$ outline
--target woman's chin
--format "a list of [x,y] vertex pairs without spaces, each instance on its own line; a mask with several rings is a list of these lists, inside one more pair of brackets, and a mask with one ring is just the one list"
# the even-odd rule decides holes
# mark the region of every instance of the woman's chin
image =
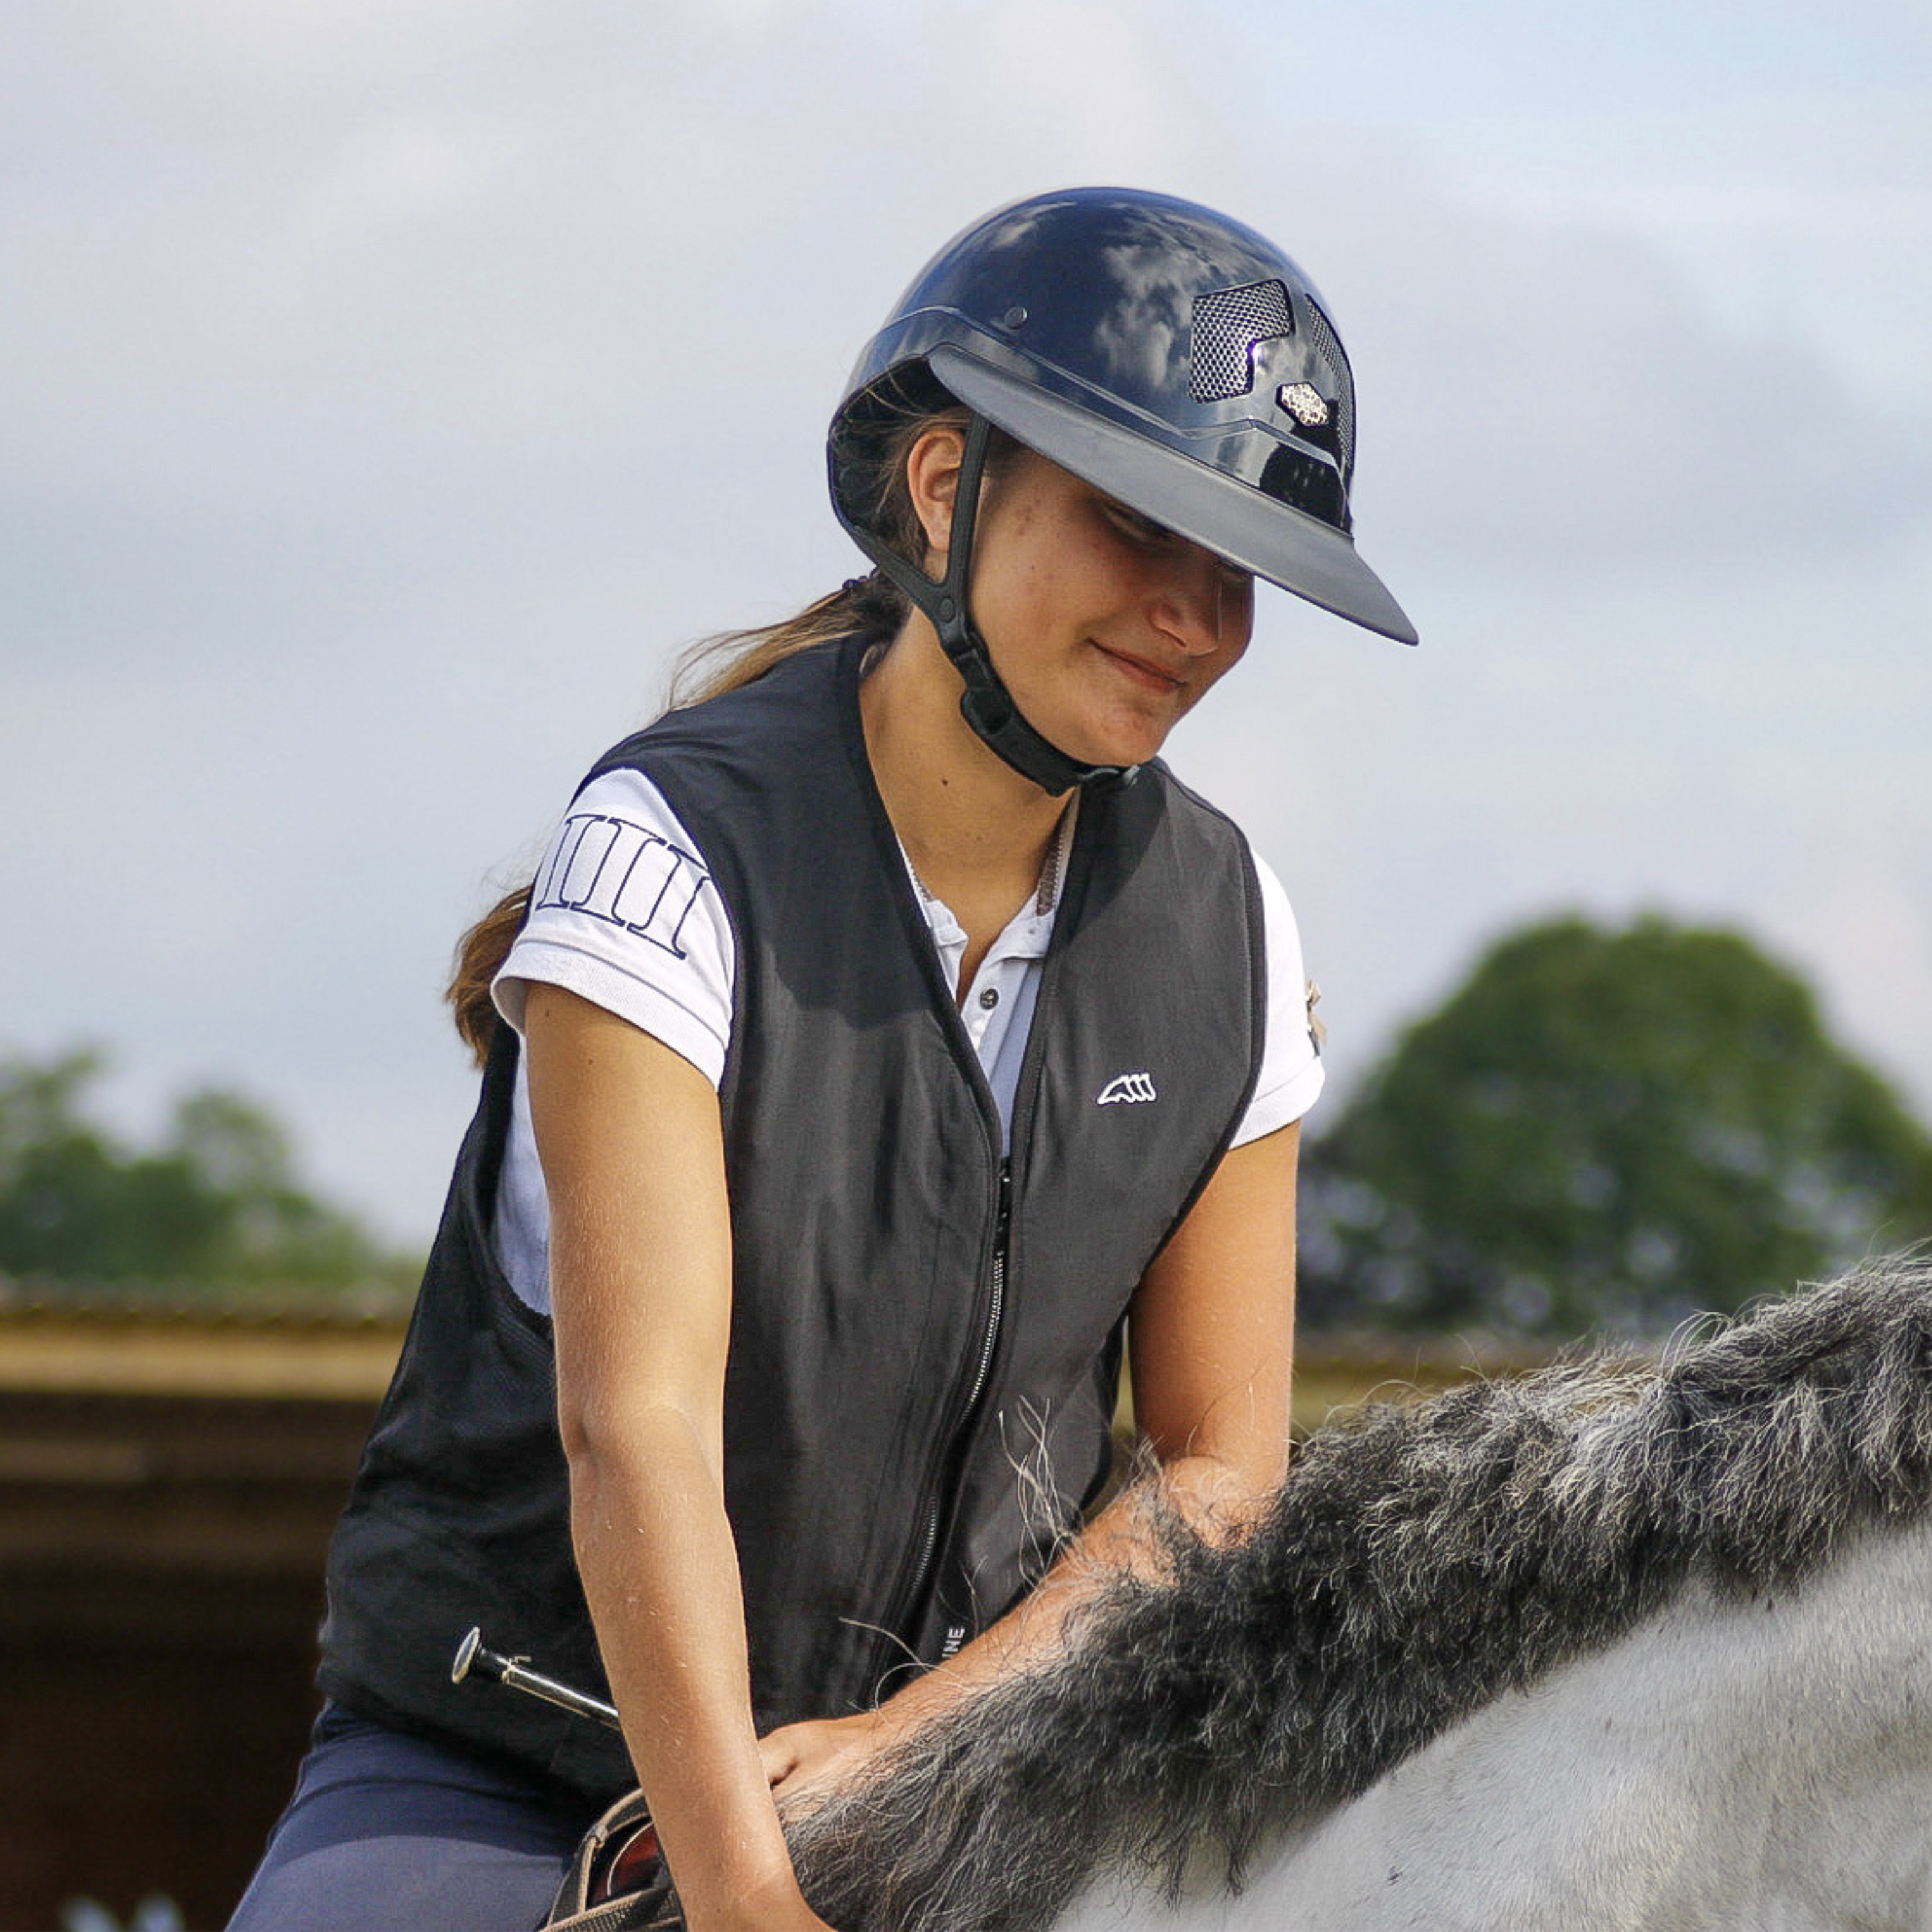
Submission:
[[1090,764],[1125,766],[1143,764],[1160,754],[1174,721],[1168,717],[1156,720],[1138,716],[1128,718],[1112,718],[1101,723],[1090,722],[1066,731],[1064,738],[1054,740],[1069,755]]
[[1144,763],[1160,754],[1177,718],[1172,695],[1164,694],[1156,699],[1078,706],[1028,704],[1024,695],[1017,698],[1022,716],[1057,750],[1082,764],[1123,767]]

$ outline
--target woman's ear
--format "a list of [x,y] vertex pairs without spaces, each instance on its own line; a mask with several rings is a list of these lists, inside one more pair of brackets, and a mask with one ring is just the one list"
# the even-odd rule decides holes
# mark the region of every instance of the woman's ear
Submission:
[[910,500],[926,538],[928,574],[937,575],[942,571],[949,551],[952,513],[963,456],[964,438],[963,430],[950,424],[937,424],[921,434],[914,443],[907,458],[907,483]]

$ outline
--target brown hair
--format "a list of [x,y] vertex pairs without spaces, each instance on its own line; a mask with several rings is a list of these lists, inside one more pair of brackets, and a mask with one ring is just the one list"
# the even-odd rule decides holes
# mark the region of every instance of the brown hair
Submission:
[[[790,657],[856,634],[886,640],[896,637],[911,608],[904,593],[877,569],[818,599],[787,620],[704,638],[682,654],[672,676],[668,709],[698,704],[748,686]],[[890,418],[864,448],[844,455],[847,497],[898,556],[923,561],[927,544],[906,481],[908,458],[918,439],[936,427],[964,428],[968,413],[960,408],[918,408],[884,399]],[[460,938],[446,994],[458,1032],[479,1066],[485,1058],[497,1019],[490,988],[527,915],[533,880],[502,896]],[[988,445],[986,475],[990,482],[1020,446],[996,428]]]

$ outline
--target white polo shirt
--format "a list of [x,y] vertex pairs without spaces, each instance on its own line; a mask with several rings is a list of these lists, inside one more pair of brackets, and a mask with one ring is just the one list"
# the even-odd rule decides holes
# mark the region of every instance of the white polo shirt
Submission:
[[[728,916],[701,853],[656,787],[639,772],[621,769],[598,776],[578,796],[537,869],[529,917],[493,985],[497,1010],[520,1034],[529,982],[557,985],[628,1021],[683,1056],[718,1086],[730,1047],[736,952]],[[1039,890],[994,940],[960,1003],[961,1016],[1010,1132],[1017,1082],[1057,910],[1075,815],[1070,807],[1047,860]],[[1257,1088],[1232,1144],[1239,1146],[1298,1120],[1313,1105],[1325,1077],[1308,1012],[1310,995],[1294,915],[1280,880],[1257,854],[1268,971],[1265,1041]],[[499,1258],[514,1289],[530,1306],[548,1312],[548,1206],[530,1120],[525,1065],[520,1056],[493,1236]],[[958,986],[968,937],[950,908],[924,886],[908,860],[908,868],[949,985]]]

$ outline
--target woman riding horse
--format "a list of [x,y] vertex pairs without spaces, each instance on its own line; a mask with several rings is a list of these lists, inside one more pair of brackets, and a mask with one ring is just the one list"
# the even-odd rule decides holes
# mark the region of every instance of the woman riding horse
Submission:
[[[859,360],[830,436],[833,508],[874,568],[786,623],[746,636],[703,692],[598,760],[535,876],[468,935],[452,994],[484,1078],[404,1353],[331,1552],[316,1744],[235,1924],[242,1932],[526,1928],[539,1917],[579,1833],[612,1795],[640,1780],[693,1932],[818,1926],[795,1880],[773,1800],[841,1783],[932,1712],[1050,1649],[1090,1557],[1134,1562],[1153,1537],[1144,1513],[1100,1509],[1124,1328],[1132,1325],[1133,1395],[1172,1510],[1201,1525],[1239,1521],[1279,1483],[1287,1453],[1298,1124],[1323,1080],[1288,901],[1237,828],[1156,761],[1171,730],[1246,650],[1256,575],[1390,638],[1414,635],[1350,536],[1355,398],[1333,317],[1295,264],[1254,232],[1199,206],[1142,192],[1084,190],[1022,201],[971,226],[925,268]],[[478,1622],[505,1647],[613,1696],[623,1744],[558,1714],[452,1686],[451,1649]]]

